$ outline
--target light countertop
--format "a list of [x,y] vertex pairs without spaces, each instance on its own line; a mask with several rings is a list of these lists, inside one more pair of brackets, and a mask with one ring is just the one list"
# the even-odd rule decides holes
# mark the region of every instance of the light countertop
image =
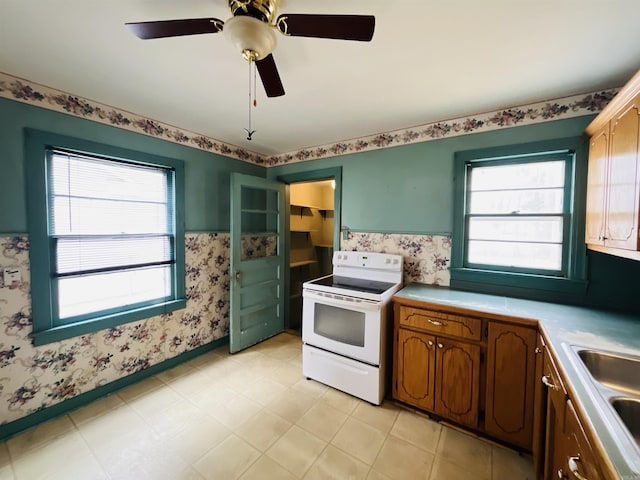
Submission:
[[460,291],[442,287],[413,283],[400,290],[394,297],[454,307],[495,319],[515,318],[537,323],[555,357],[573,401],[591,423],[611,463],[623,480],[640,479],[640,451],[637,461],[630,457],[628,448],[638,450],[631,440],[612,433],[611,423],[619,422],[617,415],[611,414],[606,403],[591,383],[590,377],[573,350],[576,346],[640,356],[640,315],[631,315],[608,311]]

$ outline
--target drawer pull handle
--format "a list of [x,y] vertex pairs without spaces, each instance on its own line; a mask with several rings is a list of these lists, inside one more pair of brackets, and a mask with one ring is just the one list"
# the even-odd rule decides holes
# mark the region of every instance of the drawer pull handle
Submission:
[[576,479],[581,480],[589,480],[581,474],[579,473],[578,468],[577,461],[578,463],[581,459],[577,456],[571,456],[569,457],[568,458],[568,467],[570,471]]
[[542,383],[547,387],[555,390],[556,388],[556,386],[552,383],[550,381],[549,377],[545,375],[543,375],[542,378]]
[[427,319],[427,321],[431,324],[435,326],[447,326],[447,323],[431,319]]

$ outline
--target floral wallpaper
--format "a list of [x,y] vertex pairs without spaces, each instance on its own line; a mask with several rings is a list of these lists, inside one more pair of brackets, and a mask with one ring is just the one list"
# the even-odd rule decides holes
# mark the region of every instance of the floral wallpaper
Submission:
[[464,117],[420,125],[411,128],[392,131],[278,155],[268,156],[246,150],[209,137],[191,132],[119,109],[63,92],[0,72],[0,97],[34,105],[117,127],[267,167],[331,157],[457,136],[592,114],[600,112],[617,93],[618,89],[613,89],[572,96],[523,106],[518,106],[468,117]]
[[[4,285],[0,275],[0,422],[0,426],[176,356],[225,336],[229,334],[230,238],[229,233],[189,233],[185,235],[187,307],[182,310],[46,345],[34,347],[29,337],[31,326],[29,236],[0,236],[0,268],[18,268],[22,277],[20,284]],[[404,281],[448,285],[451,244],[449,236],[364,233],[352,233],[342,243],[342,249],[393,253],[404,255]],[[275,253],[274,237],[252,236],[243,239],[243,254],[245,258],[266,256]]]
[[258,258],[269,257],[277,255],[277,234],[266,234],[264,235],[246,235],[241,238],[241,259],[244,260],[248,258]]
[[450,282],[451,237],[446,235],[387,234],[375,233],[359,233],[349,232],[347,240],[341,240],[341,249],[344,250],[377,252],[402,255],[404,259],[404,285],[415,282],[445,286],[449,286]]
[[154,137],[233,158],[255,164],[264,164],[261,155],[215,139],[134,114],[74,95],[70,94],[0,72],[0,97],[6,98],[60,112]]
[[34,348],[29,337],[31,326],[29,240],[27,236],[0,237],[0,270],[9,267],[18,267],[23,281],[17,285],[4,285],[0,275],[0,384],[0,425],[10,422],[52,405],[149,367],[225,336],[229,331],[229,270],[230,234],[199,233],[186,235],[186,282],[187,304],[186,309]]
[[476,115],[472,117],[465,117],[422,125],[407,129],[403,129],[321,146],[269,157],[264,160],[265,166],[274,166],[373,150],[441,139],[451,137],[537,123],[598,113],[612,100],[618,90],[608,90],[604,91],[568,97],[547,102],[543,102]]

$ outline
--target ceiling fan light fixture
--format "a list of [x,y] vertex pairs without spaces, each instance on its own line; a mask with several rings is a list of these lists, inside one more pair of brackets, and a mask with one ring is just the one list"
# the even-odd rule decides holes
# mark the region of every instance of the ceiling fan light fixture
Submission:
[[252,52],[254,61],[263,59],[267,56],[275,49],[276,43],[276,35],[273,28],[268,24],[254,18],[246,16],[237,16],[231,18],[225,22],[223,33],[242,54],[246,51]]

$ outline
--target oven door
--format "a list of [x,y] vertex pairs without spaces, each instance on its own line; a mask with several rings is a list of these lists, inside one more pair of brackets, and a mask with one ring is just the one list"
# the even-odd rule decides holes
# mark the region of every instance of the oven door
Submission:
[[305,289],[303,293],[302,338],[305,343],[312,346],[368,363],[372,365],[380,365],[380,360],[382,317],[382,302],[345,296],[328,292],[318,292]]

